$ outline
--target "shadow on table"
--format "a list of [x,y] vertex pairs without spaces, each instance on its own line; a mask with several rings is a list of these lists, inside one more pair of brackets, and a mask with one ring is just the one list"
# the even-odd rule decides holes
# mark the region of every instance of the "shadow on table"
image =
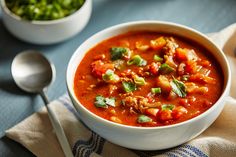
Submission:
[[[7,80],[0,80],[0,85],[1,89],[5,91],[13,94],[22,95],[26,95],[26,92],[25,92],[18,88],[13,79],[9,79]],[[32,93],[31,95],[33,95]]]
[[11,34],[10,33],[5,27],[1,18],[0,16],[0,63],[3,62],[10,61],[20,52],[25,50],[32,49],[38,50],[44,52],[44,50],[51,51],[49,50],[54,49],[60,44],[46,45],[37,45],[24,42],[18,39]]
[[14,156],[21,157],[34,157],[34,155],[29,151],[21,145],[18,143],[6,137],[4,137],[0,139],[0,156],[4,156],[2,155],[9,157],[16,157]]

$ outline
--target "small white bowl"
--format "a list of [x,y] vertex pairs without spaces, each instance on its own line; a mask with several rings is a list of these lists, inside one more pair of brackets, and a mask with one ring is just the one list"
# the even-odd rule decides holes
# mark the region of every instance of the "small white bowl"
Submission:
[[[129,148],[143,150],[158,150],[170,148],[184,143],[192,139],[197,136],[210,126],[215,120],[223,109],[227,96],[228,96],[231,82],[231,75],[229,65],[224,54],[208,37],[197,31],[187,27],[173,23],[153,21],[140,21],[138,22],[132,22],[114,26],[104,30],[94,35],[84,42],[74,53],[69,62],[66,75],[68,92],[81,120],[91,129],[109,141],[116,144]],[[167,126],[155,127],[138,127],[122,125],[104,119],[96,115],[85,108],[76,97],[73,89],[75,72],[82,59],[88,50],[100,42],[111,37],[131,31],[144,31],[142,30],[160,32],[173,34],[176,35],[181,36],[196,42],[210,51],[219,63],[223,71],[224,82],[223,83],[223,90],[221,95],[217,102],[209,109],[205,112],[198,116],[189,120],[179,123]]]
[[3,21],[7,29],[16,37],[22,40],[30,43],[39,44],[52,44],[60,42],[68,39],[72,37],[81,31],[85,27],[89,20],[91,15],[92,7],[92,1],[90,0],[86,0],[82,7],[79,10],[72,14],[66,17],[59,19],[55,20],[43,21],[29,21],[25,20],[14,14],[8,9],[5,3],[5,0],[0,0],[1,4],[3,19]]

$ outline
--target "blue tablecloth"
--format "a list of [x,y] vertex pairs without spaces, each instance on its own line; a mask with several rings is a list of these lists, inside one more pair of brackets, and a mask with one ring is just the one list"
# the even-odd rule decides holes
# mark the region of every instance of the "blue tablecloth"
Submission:
[[42,51],[55,65],[57,72],[57,77],[55,82],[49,89],[48,94],[51,99],[55,99],[66,92],[65,75],[67,64],[71,56],[77,47],[87,38],[97,32],[107,27],[124,22],[139,20],[158,20],[175,22],[186,25],[205,33],[218,31],[228,25],[236,22],[236,0],[204,0],[200,1],[196,0],[93,0],[93,12],[90,21],[85,29],[79,34],[73,38],[65,42],[58,44],[47,46],[41,46],[29,44],[18,40],[11,35],[5,28],[2,21],[0,12],[0,139],[0,157],[11,157],[15,156],[20,157],[31,157],[33,155],[23,147],[16,143],[4,137],[4,131],[16,124],[39,109],[43,103],[40,97],[36,95],[30,95],[19,90],[14,83],[11,76],[10,68],[13,57],[19,52],[26,49],[36,49]]

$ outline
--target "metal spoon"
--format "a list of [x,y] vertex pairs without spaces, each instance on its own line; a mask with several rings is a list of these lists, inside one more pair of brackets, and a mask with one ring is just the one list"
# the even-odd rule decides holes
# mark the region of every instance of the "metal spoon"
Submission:
[[73,157],[73,155],[69,144],[62,127],[59,121],[54,113],[50,108],[48,105],[49,103],[48,99],[45,93],[46,88],[52,83],[55,77],[55,69],[54,65],[49,62],[46,57],[45,57],[40,53],[34,50],[29,50],[21,53],[17,55],[14,59],[12,63],[11,70],[13,78],[18,86],[19,87],[23,90],[27,92],[34,93],[39,93],[44,101],[46,107],[48,112],[49,118],[56,134],[63,151],[66,157]]

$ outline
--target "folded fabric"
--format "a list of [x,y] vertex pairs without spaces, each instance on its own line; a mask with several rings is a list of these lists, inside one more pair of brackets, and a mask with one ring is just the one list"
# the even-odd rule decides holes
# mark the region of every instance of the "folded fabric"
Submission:
[[[74,154],[77,157],[97,157],[101,156],[106,157],[133,157],[140,156],[145,157],[152,156],[163,157],[167,156],[174,157],[193,157],[197,156],[202,157],[210,156],[217,157],[236,157],[236,113],[235,115],[236,107],[236,99],[229,97],[227,102],[221,114],[215,122],[205,131],[199,136],[189,142],[175,148],[161,151],[146,151],[132,150],[111,143],[90,130],[78,119],[77,114],[68,96],[66,95],[50,103],[50,106],[54,111],[59,119],[64,129]],[[56,136],[51,125],[45,107],[42,110],[34,114],[12,128],[6,131],[6,136],[18,142],[27,148],[34,154],[39,157],[63,157],[64,155],[57,140]],[[236,24],[234,24],[217,33],[209,34],[210,38],[223,49],[230,63],[232,72],[232,76],[236,76],[236,60],[234,52],[236,45]],[[232,82],[232,85],[230,95],[236,98],[236,82]]]

